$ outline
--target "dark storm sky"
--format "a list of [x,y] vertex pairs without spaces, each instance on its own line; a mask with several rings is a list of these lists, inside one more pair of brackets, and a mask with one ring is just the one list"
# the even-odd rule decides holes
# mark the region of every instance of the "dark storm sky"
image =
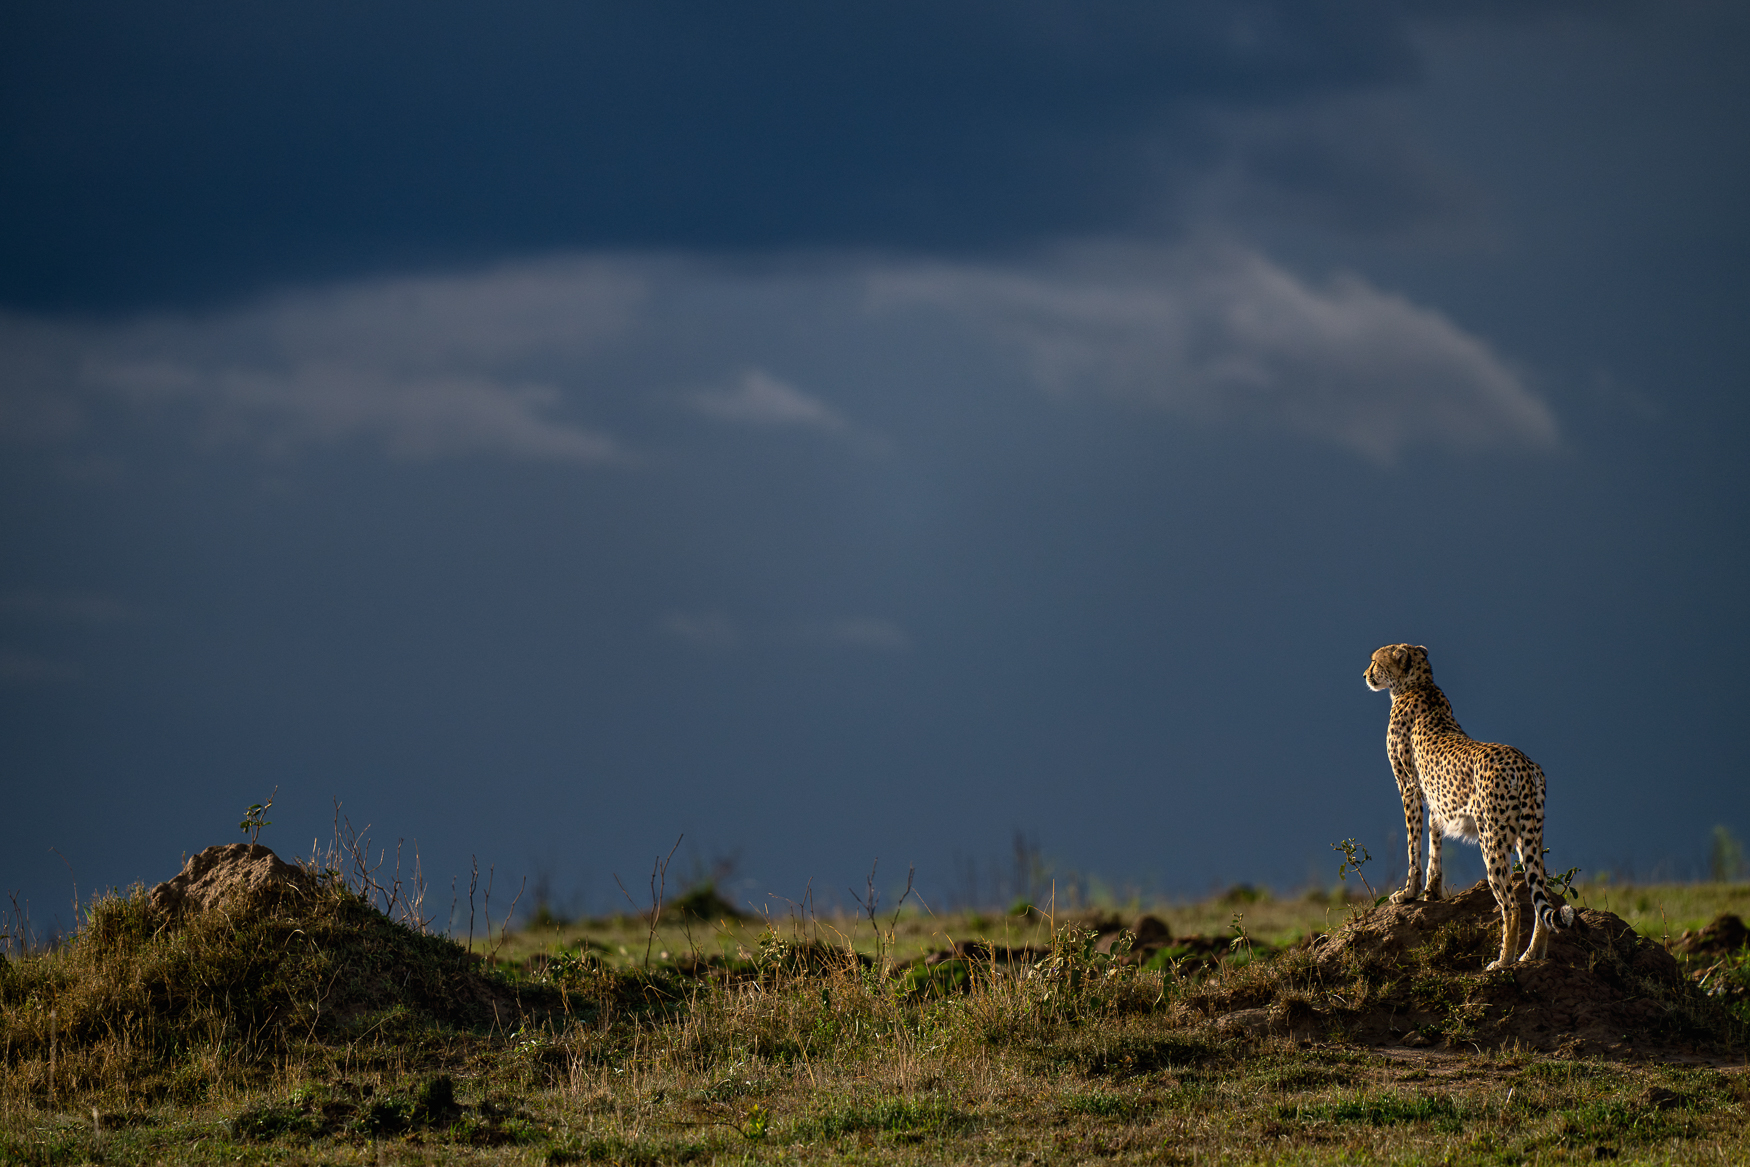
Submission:
[[1717,823],[1750,834],[1750,770],[1743,758],[1750,252],[1750,16],[1733,4],[1532,6],[1259,3],[517,4],[421,3],[8,5],[0,62],[0,778],[5,793],[0,882],[47,924],[79,890],[163,879],[279,786],[267,844],[296,855],[329,830],[333,798],[381,841],[415,840],[438,896],[474,853],[515,879],[544,870],[563,905],[608,911],[683,831],[678,871],[737,855],[736,895],[842,896],[876,858],[940,903],[1028,831],[1058,868],[1190,895],[1240,879],[1288,888],[1334,877],[1331,841],[1355,835],[1401,876],[1402,831],[1382,741],[1388,703],[1359,680],[1373,647],[1421,642],[1467,730],[1523,747],[1549,774],[1552,863],[1690,874]]

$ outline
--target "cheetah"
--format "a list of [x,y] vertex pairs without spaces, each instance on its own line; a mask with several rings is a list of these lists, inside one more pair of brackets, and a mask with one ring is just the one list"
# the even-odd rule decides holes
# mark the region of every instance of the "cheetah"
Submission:
[[[1544,958],[1551,929],[1573,927],[1576,915],[1571,905],[1555,909],[1549,902],[1545,886],[1542,842],[1545,802],[1545,777],[1538,765],[1512,746],[1474,741],[1460,727],[1444,694],[1434,683],[1425,647],[1398,643],[1375,650],[1363,678],[1372,691],[1390,690],[1391,706],[1387,737],[1388,756],[1401,794],[1408,837],[1408,876],[1404,887],[1390,896],[1391,903],[1407,903],[1424,893],[1433,900],[1442,894],[1441,848],[1443,835],[1480,843],[1487,869],[1487,879],[1503,917],[1501,956],[1486,967],[1491,970],[1510,964],[1520,936],[1520,911],[1510,883],[1508,852],[1516,844],[1532,893],[1534,925],[1529,943],[1519,961]],[[1420,873],[1425,804],[1430,835],[1425,887]]]

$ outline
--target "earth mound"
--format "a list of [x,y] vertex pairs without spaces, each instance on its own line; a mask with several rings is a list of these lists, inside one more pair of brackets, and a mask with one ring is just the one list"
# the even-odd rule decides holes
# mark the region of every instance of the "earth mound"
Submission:
[[67,968],[81,982],[79,1014],[96,1029],[131,1011],[171,1030],[197,1025],[215,1007],[262,1042],[347,1034],[360,1025],[434,1023],[465,1029],[502,1025],[506,1018],[545,1004],[541,987],[516,988],[445,935],[430,933],[408,908],[403,919],[392,919],[333,872],[316,872],[286,862],[265,846],[241,843],[210,847],[187,859],[179,875],[153,888],[101,899],[65,956]]
[[316,891],[318,881],[312,874],[279,858],[270,848],[256,844],[214,845],[187,859],[180,874],[152,888],[147,899],[154,912],[174,919],[188,912],[203,912],[240,895],[262,905],[275,904],[287,895],[305,899]]
[[1750,945],[1750,930],[1736,914],[1722,914],[1709,924],[1698,930],[1686,930],[1673,946],[1678,951],[1694,955],[1722,955],[1736,952]]
[[[1486,973],[1483,967],[1500,952],[1500,914],[1487,883],[1481,883],[1448,899],[1378,907],[1356,913],[1338,932],[1318,939],[1305,950],[1306,971],[1328,990],[1329,1009],[1303,1007],[1299,1025],[1283,1026],[1288,1010],[1269,1011],[1273,1029],[1313,1030],[1336,1023],[1349,1039],[1369,1044],[1446,1045],[1456,1048],[1519,1046],[1538,1050],[1617,1055],[1693,1050],[1719,1045],[1738,1029],[1717,1005],[1686,980],[1677,962],[1662,946],[1641,936],[1612,912],[1579,910],[1577,927],[1552,932],[1547,957]],[[1531,904],[1523,879],[1514,878],[1522,921],[1522,945],[1529,939]]]

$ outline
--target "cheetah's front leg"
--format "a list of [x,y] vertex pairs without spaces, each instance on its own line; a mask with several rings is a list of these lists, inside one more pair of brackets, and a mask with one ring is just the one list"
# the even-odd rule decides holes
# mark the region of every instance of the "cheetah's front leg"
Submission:
[[1425,803],[1420,789],[1407,783],[1400,782],[1407,834],[1408,870],[1405,887],[1389,896],[1390,903],[1401,904],[1415,900],[1421,890],[1421,872],[1422,846],[1425,830]]

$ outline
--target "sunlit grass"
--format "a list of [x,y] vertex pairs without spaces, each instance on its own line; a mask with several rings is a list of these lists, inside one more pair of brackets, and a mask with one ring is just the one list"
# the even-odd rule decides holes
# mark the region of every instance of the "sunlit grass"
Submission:
[[[1433,1003],[1458,1001],[1432,956],[1395,987],[1367,969],[1327,985],[1304,952],[1223,962],[1192,976],[1119,964],[1091,949],[1089,912],[818,917],[646,921],[632,916],[531,929],[474,945],[491,963],[379,916],[336,880],[315,901],[211,914],[174,930],[151,918],[137,897],[105,900],[67,946],[7,963],[0,986],[0,1163],[267,1162],[743,1163],[1160,1161],[1421,1162],[1746,1161],[1750,1070],[1722,1066],[1600,1062],[1507,1050],[1434,1053],[1348,1046],[1338,1034],[1295,1039],[1228,1032],[1213,1021],[1234,1008],[1325,1010],[1404,993]],[[1149,908],[1178,935],[1230,935],[1234,915],[1259,946],[1340,925],[1352,904],[1240,895]],[[1673,935],[1745,902],[1742,885],[1585,888],[1590,903],[1669,922]],[[1052,952],[1032,973],[971,960],[940,992],[896,968],[924,952],[973,938]]]
[[[565,922],[511,932],[495,955],[509,963],[586,944],[605,961],[618,965],[643,964],[647,948],[652,961],[672,960],[684,955],[719,956],[728,959],[753,951],[768,926],[787,936],[800,935],[874,955],[878,932],[887,954],[902,962],[970,939],[1015,946],[1048,944],[1053,920],[1038,912],[1014,916],[1001,911],[940,913],[907,907],[890,927],[891,915],[881,913],[878,930],[869,920],[843,913],[805,916],[793,909],[734,919],[680,919],[666,912],[652,936],[646,918],[628,915]],[[1102,918],[1129,924],[1142,915],[1152,915],[1164,922],[1175,936],[1231,936],[1236,916],[1248,936],[1261,943],[1282,947],[1313,933],[1338,929],[1353,909],[1371,903],[1356,888],[1344,886],[1280,895],[1238,889],[1201,901],[1169,901],[1055,911],[1059,922]],[[1615,912],[1642,934],[1662,941],[1701,927],[1725,912],[1750,918],[1750,883],[1718,883],[1623,885],[1584,883],[1575,886],[1575,904]],[[474,941],[477,953],[493,948],[482,936]]]

